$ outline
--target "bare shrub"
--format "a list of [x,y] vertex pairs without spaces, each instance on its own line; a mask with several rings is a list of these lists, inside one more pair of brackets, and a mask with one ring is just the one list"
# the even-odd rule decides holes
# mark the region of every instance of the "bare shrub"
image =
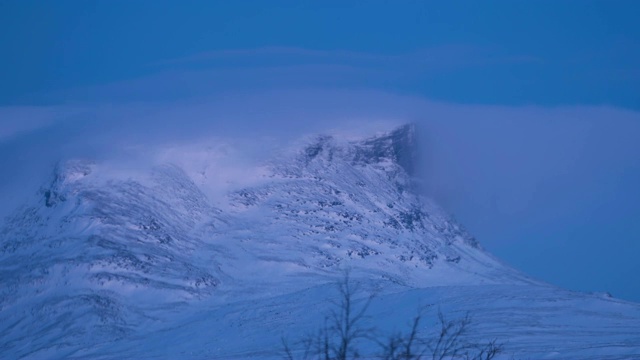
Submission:
[[289,360],[343,360],[360,358],[362,354],[356,343],[359,339],[375,343],[381,349],[377,355],[367,355],[366,358],[374,358],[388,360],[454,360],[491,360],[502,351],[502,345],[495,340],[484,343],[472,343],[465,339],[470,330],[471,319],[468,313],[463,318],[448,320],[442,312],[438,311],[438,330],[435,336],[425,335],[425,331],[420,331],[424,310],[412,319],[410,329],[405,333],[400,332],[389,336],[382,336],[372,327],[365,326],[368,310],[374,295],[369,296],[363,303],[356,306],[355,298],[362,289],[351,281],[350,274],[346,272],[343,279],[338,283],[339,299],[332,302],[332,308],[326,317],[323,326],[314,334],[306,336],[295,343],[295,352],[286,338],[282,338],[284,357]]
[[[368,339],[373,340],[374,328],[363,326],[363,321],[366,317],[366,313],[374,296],[370,295],[363,304],[356,306],[354,298],[360,291],[360,287],[351,281],[349,272],[345,272],[343,280],[338,283],[339,299],[332,302],[333,307],[325,318],[325,322],[322,328],[314,335],[305,337],[298,342],[302,349],[302,360],[314,359],[337,360],[346,360],[352,358],[357,358],[361,355],[353,344],[357,339]],[[287,359],[291,360],[295,359],[286,339],[282,338],[283,346]]]

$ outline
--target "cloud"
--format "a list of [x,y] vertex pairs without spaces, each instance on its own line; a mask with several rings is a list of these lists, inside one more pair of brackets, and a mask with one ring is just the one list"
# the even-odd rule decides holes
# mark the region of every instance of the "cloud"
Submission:
[[[486,216],[519,216],[542,206],[544,201],[555,202],[572,195],[577,204],[595,192],[587,190],[582,198],[574,193],[570,183],[599,185],[595,179],[614,176],[636,166],[640,153],[635,140],[640,134],[638,113],[604,107],[568,107],[554,108],[465,105],[441,103],[415,97],[368,90],[317,89],[313,90],[271,90],[249,93],[238,92],[186,100],[86,105],[81,113],[74,109],[23,109],[18,118],[25,119],[34,114],[32,124],[39,124],[39,130],[7,142],[2,158],[20,169],[41,163],[35,159],[50,159],[50,163],[63,156],[82,156],[135,158],[145,152],[144,148],[217,139],[252,139],[252,144],[290,143],[306,135],[330,131],[347,132],[357,128],[360,134],[373,133],[381,127],[411,121],[422,125],[423,163],[426,190],[454,212],[481,214],[468,222],[472,228]],[[16,163],[16,152],[27,147],[33,159]]]
[[495,47],[460,44],[448,44],[407,52],[392,54],[381,54],[343,50],[322,50],[292,47],[264,47],[249,49],[233,49],[204,52],[184,57],[174,58],[156,62],[156,66],[179,66],[198,65],[203,66],[238,65],[274,63],[282,65],[331,63],[355,66],[371,66],[388,67],[409,66],[431,66],[431,70],[461,66],[481,65],[488,63],[508,63],[539,62],[539,58],[525,54],[507,54]]
[[[425,135],[429,165],[428,185],[436,196],[442,195],[441,202],[463,203],[476,208],[474,213],[513,216],[544,206],[544,202],[555,203],[571,196],[576,205],[600,193],[603,189],[577,190],[587,184],[598,187],[600,181],[613,181],[622,174],[640,170],[640,146],[635,139],[640,135],[640,113],[605,107],[565,107],[557,108],[448,105],[435,105],[430,111]],[[550,216],[562,216],[555,205],[544,211]]]
[[390,92],[422,87],[434,78],[440,79],[444,74],[455,74],[460,71],[505,65],[539,63],[539,59],[526,54],[509,54],[497,48],[458,44],[440,46],[406,53],[382,54],[337,50],[328,51],[289,47],[270,47],[213,51],[196,54],[185,57],[168,59],[149,64],[149,74],[140,77],[91,86],[85,86],[53,92],[42,96],[47,102],[60,103],[87,103],[158,101],[171,101],[216,95],[223,96],[230,93],[263,92],[269,90],[314,89],[373,89]]
[[48,126],[59,120],[67,114],[66,110],[53,106],[14,106],[10,107],[0,107],[0,142],[5,141],[20,134]]
[[[298,138],[321,132],[374,132],[383,127],[410,121],[420,124],[422,164],[425,190],[459,218],[488,249],[534,275],[572,288],[606,290],[640,298],[613,281],[640,270],[631,255],[640,252],[638,216],[640,212],[640,116],[638,112],[603,106],[565,106],[561,107],[476,105],[439,102],[411,95],[387,85],[413,81],[424,82],[430,72],[502,61],[539,61],[531,58],[515,59],[476,55],[483,49],[450,48],[429,61],[429,54],[394,57],[275,48],[259,49],[255,65],[250,50],[210,54],[163,64],[156,75],[87,88],[67,90],[47,97],[58,107],[1,108],[0,169],[1,217],[30,196],[51,174],[54,163],[63,158],[86,157],[115,163],[126,162],[133,167],[163,158],[176,162],[199,159],[189,164],[196,171],[208,168],[200,144],[231,142],[236,147],[221,164],[253,164],[252,157],[267,156],[277,146],[291,146]],[[607,273],[598,284],[566,279],[588,279]],[[244,174],[242,168],[230,166],[228,175]],[[573,268],[567,268],[564,257],[575,256]],[[224,184],[230,180],[222,175],[217,181]],[[291,57],[292,63],[281,62]]]
[[153,64],[163,66],[193,64],[204,64],[215,65],[222,61],[251,60],[258,63],[263,63],[268,59],[277,60],[282,63],[298,63],[306,61],[316,63],[331,60],[343,61],[348,60],[363,62],[369,61],[378,63],[386,61],[394,61],[402,58],[402,56],[396,55],[384,55],[353,51],[341,50],[321,50],[293,47],[283,47],[272,46],[247,49],[233,49],[209,51],[183,57],[175,58],[159,61]]

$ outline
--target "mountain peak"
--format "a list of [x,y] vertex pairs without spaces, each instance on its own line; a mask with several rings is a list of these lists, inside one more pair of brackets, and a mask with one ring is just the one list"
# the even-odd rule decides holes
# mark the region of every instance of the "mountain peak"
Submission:
[[340,136],[322,135],[316,136],[312,142],[303,149],[302,157],[306,166],[316,160],[333,161],[335,156],[339,156],[341,160],[345,160],[355,165],[396,165],[405,171],[410,177],[415,175],[417,153],[416,144],[416,132],[415,125],[410,123],[377,135],[356,140],[341,141]]
[[390,162],[398,165],[405,170],[406,173],[411,176],[415,175],[417,153],[416,144],[416,129],[415,124],[410,123],[399,127],[389,132],[376,136],[372,137],[360,142],[356,146],[356,153],[354,159],[355,163],[366,163],[368,164]]
[[64,188],[70,184],[78,181],[92,173],[95,164],[91,161],[87,160],[73,159],[58,163],[54,171],[54,179],[48,188],[44,189],[45,203],[46,207],[51,207],[61,201],[66,201],[66,197],[64,193]]

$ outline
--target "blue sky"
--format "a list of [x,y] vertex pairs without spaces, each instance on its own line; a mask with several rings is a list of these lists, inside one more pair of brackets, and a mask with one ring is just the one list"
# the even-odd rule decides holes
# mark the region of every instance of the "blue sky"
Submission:
[[[640,290],[634,281],[640,273],[636,257],[640,252],[640,149],[635,140],[640,138],[640,26],[637,21],[640,5],[637,1],[312,1],[15,1],[0,1],[0,148],[6,165],[19,166],[40,156],[35,147],[18,144],[28,134],[40,140],[71,133],[85,135],[73,125],[51,128],[62,119],[82,117],[87,107],[116,108],[127,106],[127,111],[102,112],[95,122],[103,122],[102,132],[113,121],[106,114],[133,119],[143,112],[137,105],[144,102],[146,109],[196,99],[215,99],[217,109],[245,120],[237,129],[298,127],[302,130],[321,129],[337,114],[396,117],[425,123],[432,161],[427,166],[433,173],[429,180],[433,194],[469,228],[489,250],[521,270],[552,283],[577,290],[612,292],[615,296],[640,301]],[[274,120],[279,115],[307,119],[293,123]],[[192,128],[202,127],[205,121],[194,116]],[[52,157],[50,146],[41,152]]]

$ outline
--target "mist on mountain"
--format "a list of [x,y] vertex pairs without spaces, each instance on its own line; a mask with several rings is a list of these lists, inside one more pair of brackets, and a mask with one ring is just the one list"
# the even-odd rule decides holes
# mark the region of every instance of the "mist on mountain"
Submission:
[[[548,108],[445,104],[414,97],[373,91],[312,90],[254,92],[167,102],[115,103],[4,109],[3,118],[6,129],[0,143],[0,166],[4,169],[0,184],[4,200],[0,208],[0,215],[6,215],[19,206],[25,197],[49,178],[56,163],[64,158],[88,158],[113,162],[124,168],[148,168],[161,158],[179,162],[188,158],[194,161],[210,161],[197,156],[207,147],[224,148],[225,156],[216,160],[216,166],[226,166],[228,177],[220,179],[220,186],[241,172],[243,165],[255,164],[309,136],[320,133],[360,134],[375,133],[406,122],[417,123],[419,154],[418,171],[426,192],[466,225],[486,247],[515,266],[547,280],[573,289],[607,291],[632,299],[640,295],[623,286],[625,274],[640,270],[630,255],[640,250],[637,240],[640,228],[628,215],[638,211],[640,192],[635,185],[640,177],[640,119],[636,112],[604,107],[570,107]],[[574,260],[581,266],[568,267],[563,259],[573,249],[579,249],[581,256]],[[586,278],[600,278],[598,288],[581,277],[585,270],[590,274]],[[19,129],[15,124],[30,118],[34,119],[27,128]],[[602,247],[601,240],[614,235],[613,246]],[[607,267],[611,260],[623,265],[615,271]],[[537,258],[546,258],[549,265],[539,267]],[[630,250],[620,254],[615,249],[625,247]]]

